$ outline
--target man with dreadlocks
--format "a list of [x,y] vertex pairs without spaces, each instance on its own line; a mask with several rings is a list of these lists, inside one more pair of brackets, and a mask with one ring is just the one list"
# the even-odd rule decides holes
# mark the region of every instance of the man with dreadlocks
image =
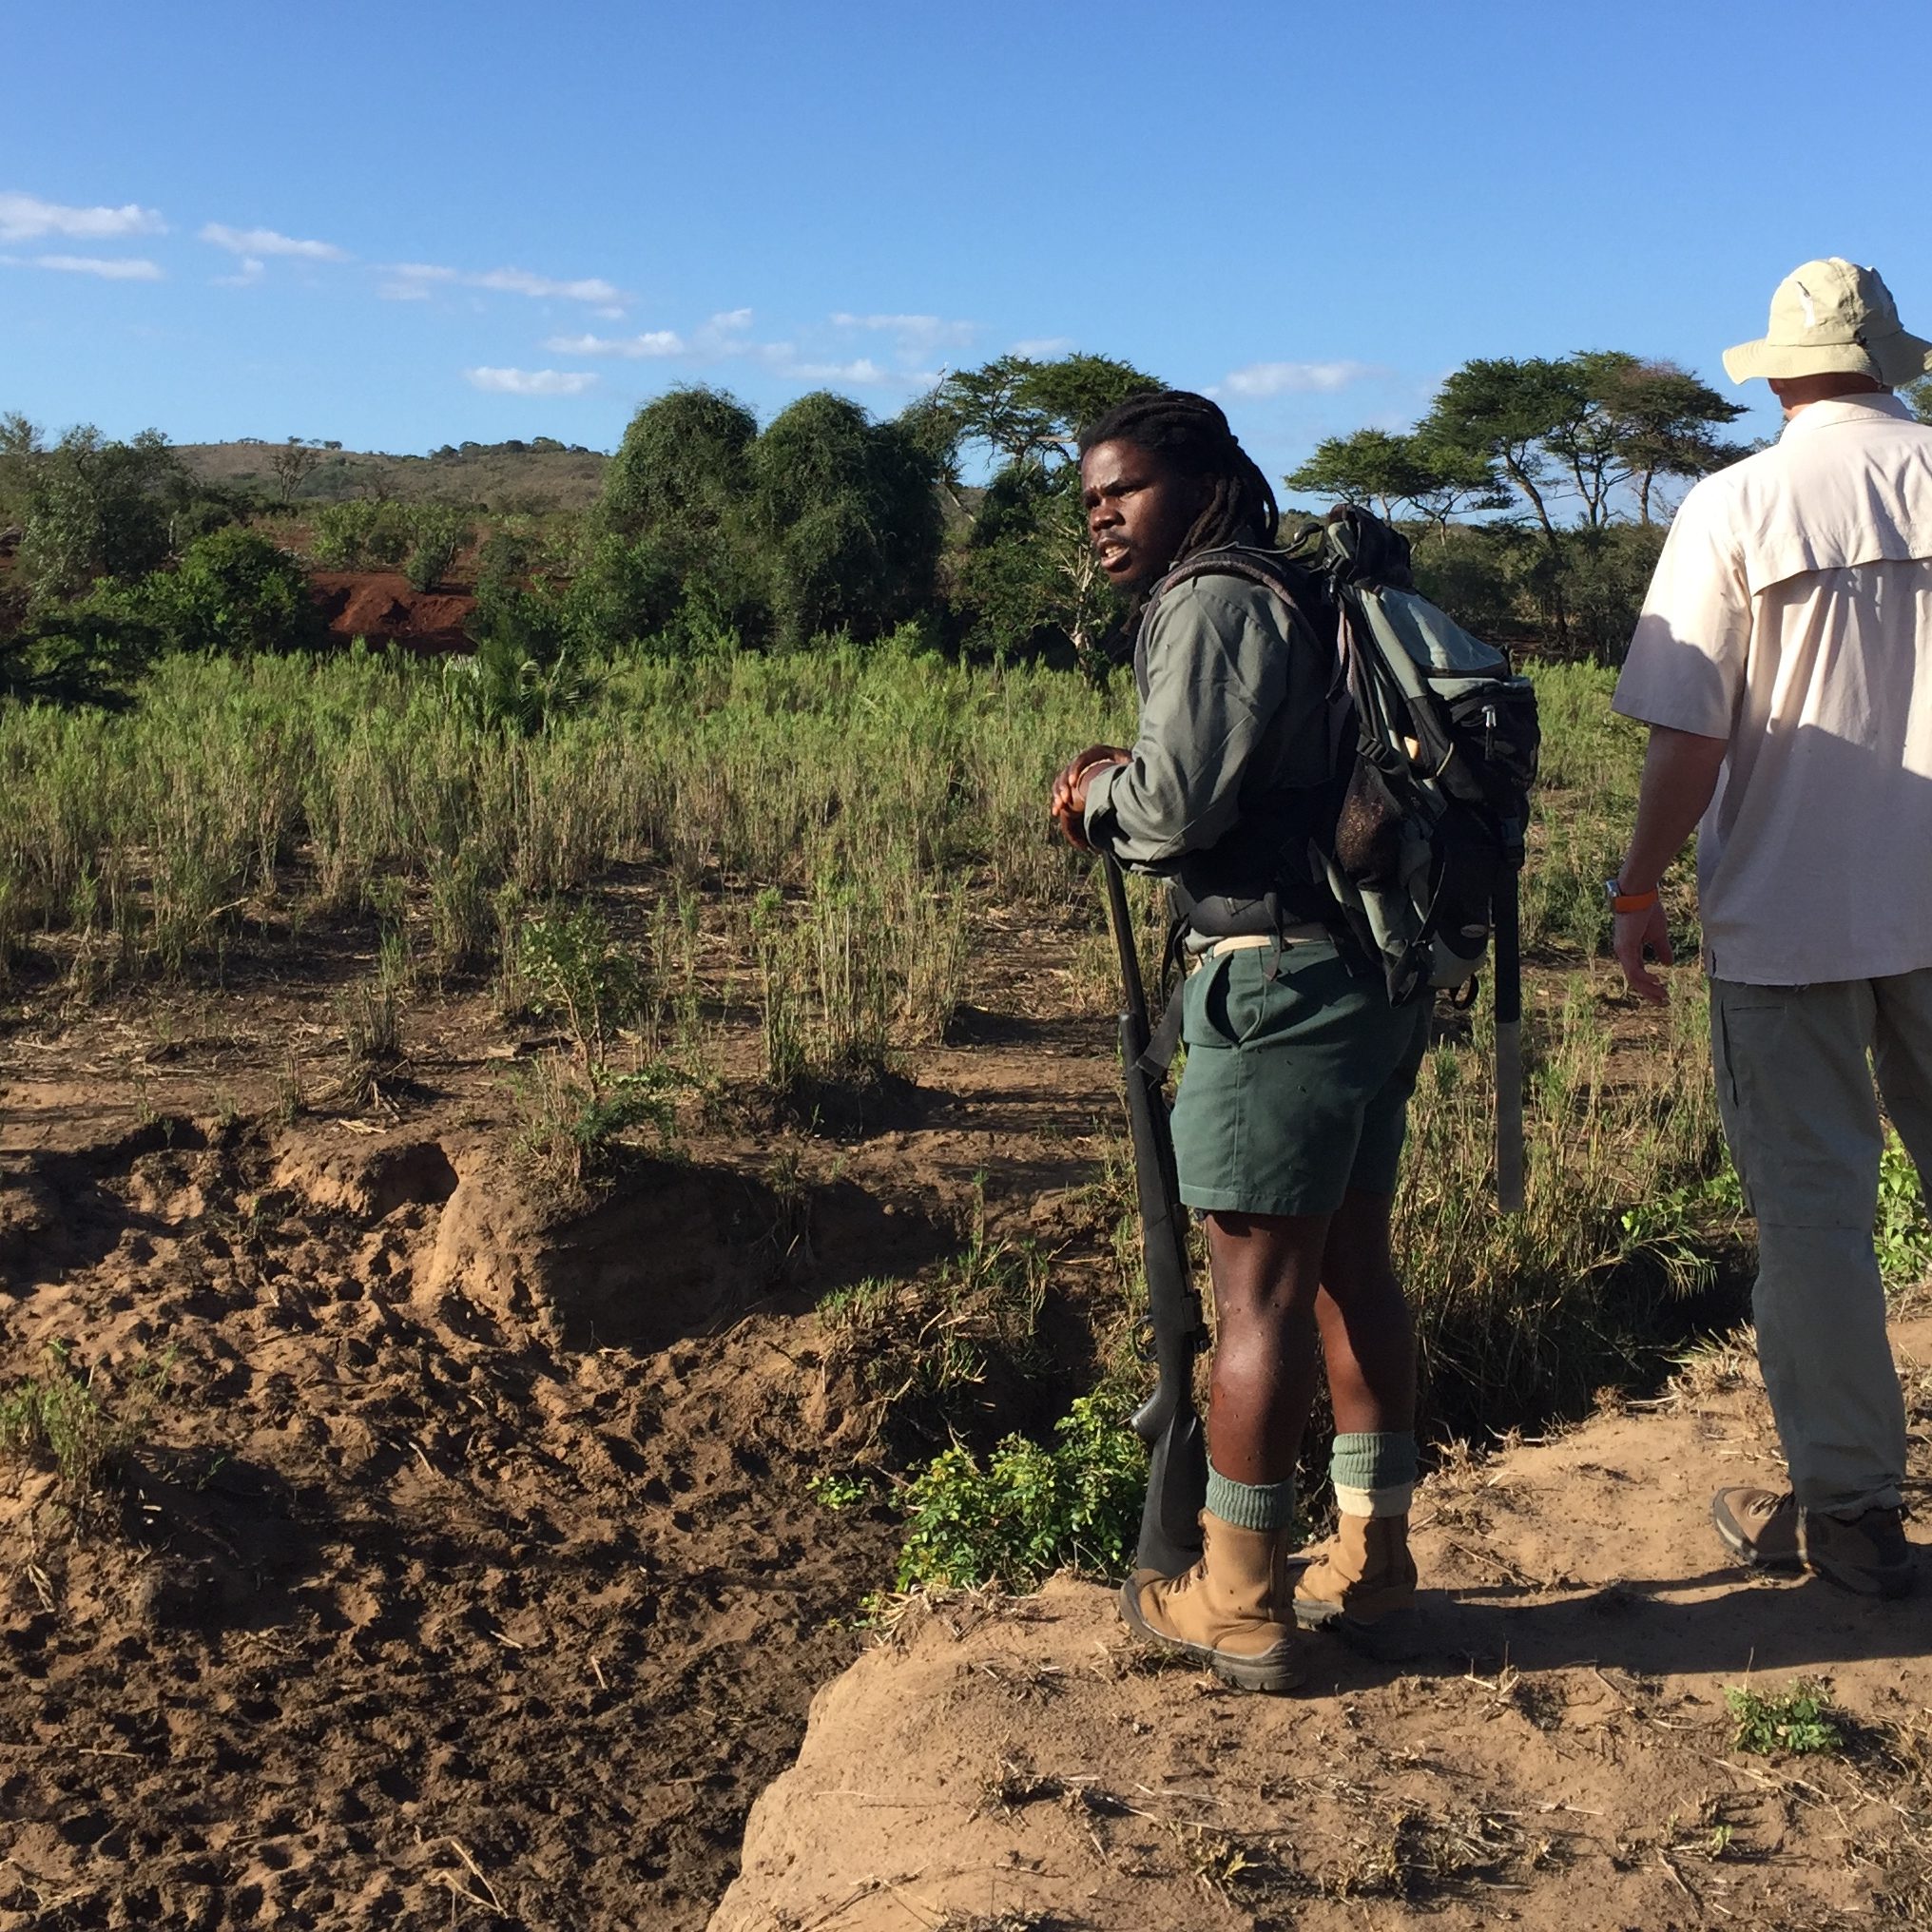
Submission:
[[[1131,593],[1140,719],[1133,747],[1091,746],[1055,779],[1051,810],[1068,840],[1168,877],[1188,964],[1181,1029],[1188,1054],[1171,1119],[1182,1200],[1206,1215],[1217,1318],[1202,1561],[1179,1577],[1138,1572],[1123,1589],[1123,1616],[1138,1633],[1268,1690],[1291,1688],[1304,1674],[1298,1628],[1330,1627],[1381,1652],[1412,1610],[1416,1575],[1407,1548],[1407,1513],[1416,1472],[1414,1329],[1389,1253],[1389,1219],[1408,1102],[1426,1039],[1428,1002],[1391,1007],[1381,973],[1353,973],[1330,933],[1334,909],[1306,857],[1331,771],[1325,690],[1335,667],[1266,586],[1211,570],[1156,589],[1174,565],[1239,546],[1266,560],[1278,533],[1273,493],[1211,400],[1183,391],[1138,395],[1103,415],[1081,435],[1081,475],[1090,538],[1111,581]],[[1288,1551],[1297,1460],[1316,1385],[1319,1342],[1338,1429],[1332,1466],[1340,1532],[1296,1577]]]

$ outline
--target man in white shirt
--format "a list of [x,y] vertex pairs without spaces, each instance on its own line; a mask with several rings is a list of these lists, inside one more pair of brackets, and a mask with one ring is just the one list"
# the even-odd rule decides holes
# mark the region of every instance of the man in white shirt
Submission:
[[1774,293],[1768,336],[1725,353],[1732,380],[1767,377],[1787,420],[1779,443],[1697,484],[1680,509],[1654,574],[1613,705],[1652,727],[1634,831],[1612,892],[1616,954],[1632,990],[1652,1002],[1667,996],[1644,957],[1671,958],[1656,882],[1694,827],[1718,1095],[1728,1142],[1760,1227],[1760,1269],[1753,1297],[1760,1360],[1790,1473],[1791,1491],[1729,1486],[1713,1498],[1714,1526],[1732,1555],[1750,1567],[1816,1573],[1861,1593],[1901,1597],[1913,1588],[1915,1558],[1901,1523],[1907,1430],[1872,1239],[1883,1130],[1867,1054],[1888,1114],[1922,1175],[1932,1174],[1932,435],[1890,392],[1932,370],[1932,343],[1905,332],[1878,273],[1835,257],[1803,264]]

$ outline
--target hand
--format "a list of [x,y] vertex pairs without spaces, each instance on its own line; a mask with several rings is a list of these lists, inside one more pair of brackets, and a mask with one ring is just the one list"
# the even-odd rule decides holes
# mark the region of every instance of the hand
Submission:
[[1129,754],[1119,747],[1095,744],[1081,752],[1055,776],[1050,796],[1050,816],[1064,838],[1078,850],[1091,850],[1083,829],[1088,785],[1092,773],[1099,767],[1127,762]]
[[1644,960],[1647,951],[1665,966],[1674,963],[1666,917],[1661,900],[1643,910],[1613,915],[1613,950],[1630,990],[1646,1002],[1656,1005],[1666,1004],[1669,996],[1667,984],[1648,968]]

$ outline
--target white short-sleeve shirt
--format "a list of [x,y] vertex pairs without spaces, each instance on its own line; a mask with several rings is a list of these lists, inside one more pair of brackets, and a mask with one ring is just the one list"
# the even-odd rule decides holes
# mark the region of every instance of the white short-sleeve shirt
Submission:
[[1876,395],[1810,404],[1791,418],[1776,445],[1696,484],[1678,512],[1661,555],[1613,701],[1616,711],[1643,722],[1729,741],[1718,789],[1699,829],[1698,874],[1707,971],[1729,981],[1786,985],[1884,976],[1932,966],[1932,434],[1894,396]]

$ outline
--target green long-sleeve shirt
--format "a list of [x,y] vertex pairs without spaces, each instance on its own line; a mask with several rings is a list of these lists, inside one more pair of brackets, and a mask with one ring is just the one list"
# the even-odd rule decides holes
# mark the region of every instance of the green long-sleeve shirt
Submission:
[[1209,852],[1234,836],[1246,809],[1287,789],[1319,786],[1328,775],[1325,686],[1328,667],[1305,641],[1291,635],[1286,612],[1273,592],[1244,578],[1206,575],[1186,580],[1163,595],[1146,615],[1135,647],[1135,672],[1141,702],[1138,730],[1129,762],[1100,770],[1089,782],[1084,824],[1091,842],[1145,870],[1172,873],[1188,855]]

